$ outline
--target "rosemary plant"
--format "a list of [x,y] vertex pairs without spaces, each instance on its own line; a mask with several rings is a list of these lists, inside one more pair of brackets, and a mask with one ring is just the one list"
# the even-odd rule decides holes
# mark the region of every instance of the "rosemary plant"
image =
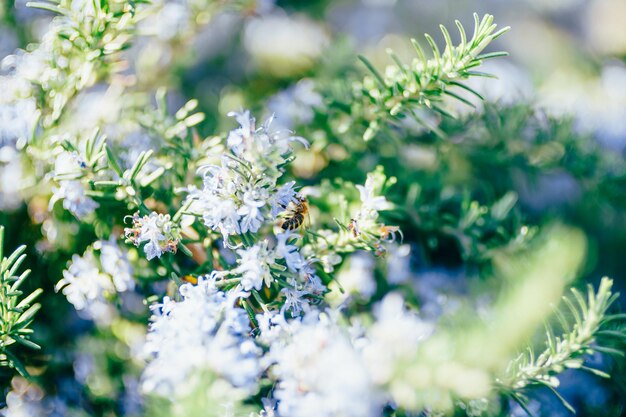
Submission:
[[[456,34],[441,25],[442,45],[426,34],[424,44],[413,39],[414,57],[405,62],[389,49],[392,64],[381,70],[366,57],[351,53],[344,63],[340,43],[310,18],[282,13],[266,15],[262,2],[197,0],[182,1],[54,0],[29,5],[55,14],[40,41],[6,59],[0,81],[0,167],[0,216],[30,225],[23,241],[37,248],[36,281],[50,291],[41,340],[49,363],[37,370],[37,382],[14,377],[4,412],[51,416],[67,391],[79,393],[63,412],[94,415],[312,417],[404,417],[420,415],[498,416],[511,414],[517,405],[531,413],[535,386],[550,389],[570,408],[558,383],[565,370],[584,370],[604,378],[616,372],[587,364],[589,354],[620,354],[614,343],[625,338],[616,309],[611,279],[603,278],[597,290],[567,292],[577,276],[589,272],[587,242],[604,236],[577,216],[593,204],[617,225],[622,217],[626,164],[577,131],[573,121],[545,116],[529,103],[487,103],[473,81],[486,76],[484,61],[506,57],[506,52],[490,52],[509,27],[498,28],[492,15],[475,15],[473,32],[456,20]],[[21,288],[30,271],[18,274],[25,247],[3,258],[0,227],[0,363],[28,376],[18,345],[38,350],[32,325],[41,289],[26,296]],[[562,212],[543,213],[526,188],[555,173],[576,182],[580,195],[599,197]],[[305,51],[292,51],[295,41],[312,42]],[[282,69],[264,75],[261,68],[270,64]],[[547,321],[538,343],[529,343]],[[569,226],[552,226],[555,216]]]
[[0,365],[15,368],[22,376],[29,376],[26,368],[17,356],[15,349],[16,345],[22,345],[28,348],[37,350],[41,347],[30,339],[33,333],[31,326],[35,315],[42,305],[33,302],[43,291],[38,289],[25,296],[20,288],[31,273],[29,269],[18,275],[18,271],[26,257],[24,253],[26,246],[20,246],[8,257],[4,256],[4,227],[0,226],[0,361]]

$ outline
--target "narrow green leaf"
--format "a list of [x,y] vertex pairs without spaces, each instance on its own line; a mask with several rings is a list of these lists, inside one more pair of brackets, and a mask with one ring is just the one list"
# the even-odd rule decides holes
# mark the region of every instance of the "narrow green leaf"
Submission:
[[491,35],[492,40],[494,40],[501,36],[502,35],[507,32],[511,29],[509,26],[506,26],[495,33]]
[[602,378],[604,378],[608,379],[611,377],[610,374],[607,373],[598,369],[585,366],[581,366],[580,370],[581,369],[591,373]]
[[450,35],[446,27],[445,26],[440,24],[440,29],[444,37],[446,45],[446,49],[444,52],[444,56],[447,50],[451,57],[452,53],[453,55],[454,47]]
[[129,181],[133,182],[136,178],[140,171],[145,165],[154,152],[151,150],[148,151],[143,151],[139,156],[130,171],[129,178],[128,176]]
[[193,254],[183,243],[179,242],[178,244],[178,248],[180,249],[182,253],[189,257],[193,257]]
[[602,336],[614,338],[618,339],[622,341],[626,342],[626,333],[620,331],[612,330],[601,330],[596,333],[598,336]]
[[43,294],[43,289],[39,288],[23,299],[21,300],[17,306],[19,308],[24,308],[31,304],[31,302],[35,300],[42,292]]
[[[21,246],[14,250],[14,251],[6,260],[6,265],[13,265],[18,261],[16,261],[22,254],[26,249],[26,245],[21,245]],[[8,274],[11,275],[13,274]]]
[[258,324],[256,320],[255,314],[253,310],[250,306],[246,300],[241,299],[241,303],[246,311],[249,317],[251,322],[256,326],[254,327],[258,327]]
[[13,338],[16,342],[22,345],[35,350],[40,350],[41,348],[39,345],[33,342],[18,335],[14,335]]
[[193,203],[193,199],[188,199],[183,205],[174,215],[172,218],[172,222],[177,223],[178,223],[181,218]]
[[481,100],[484,101],[484,97],[473,89],[468,86],[456,81],[448,81],[448,84],[459,87],[469,92],[477,97]]
[[165,173],[165,169],[164,167],[160,167],[155,170],[141,179],[140,184],[143,187],[147,187],[159,178]]
[[626,356],[626,354],[621,350],[616,349],[605,346],[594,346],[593,345],[592,350],[602,353],[617,356],[623,357]]
[[463,26],[459,20],[455,20],[455,23],[459,31],[459,32],[461,39],[460,47],[461,51],[464,51],[466,47],[467,43],[467,38],[465,30]]
[[457,118],[452,114],[447,111],[440,106],[436,105],[432,105],[432,107],[431,108],[437,112],[447,117],[454,119]]
[[509,56],[509,53],[505,51],[500,51],[498,52],[493,52],[479,55],[474,59],[481,60],[485,60],[498,57],[502,57]]
[[481,77],[496,79],[497,79],[497,77],[491,74],[483,72],[477,71],[467,71],[466,74],[470,76]]
[[621,313],[619,314],[608,315],[603,318],[602,323],[607,323],[613,321],[619,321],[626,320],[626,313]]
[[29,320],[40,310],[41,306],[40,304],[34,304],[27,310],[23,313],[22,313],[17,322],[16,325],[18,325],[25,322]]
[[444,94],[448,95],[456,99],[469,106],[473,108],[475,108],[475,106],[472,102],[461,96],[453,92],[448,90],[444,90]]
[[412,37],[411,42],[417,54],[419,59],[425,64],[427,61],[425,54],[421,46],[417,40],[413,38]]
[[26,258],[26,254],[22,254],[20,257],[12,262],[9,259],[9,265],[13,264],[7,273],[7,276],[11,277],[15,277],[16,274],[18,269]]
[[559,393],[558,392],[555,388],[548,384],[543,384],[551,390],[556,397],[560,400],[564,407],[568,409],[572,414],[576,414],[576,411],[570,403]]
[[530,410],[528,409],[526,401],[521,396],[516,393],[512,392],[511,394],[510,392],[510,397],[516,402],[529,417],[534,417],[534,416]]
[[583,325],[582,319],[580,315],[579,310],[567,296],[563,296],[563,301],[570,311],[576,323],[579,327]]
[[[0,268],[1,268],[3,263],[4,257],[4,252],[3,248],[4,244],[4,226],[0,226]],[[2,271],[3,270],[0,270],[0,274]],[[0,278],[2,278],[1,275]]]
[[67,15],[68,13],[67,11],[57,6],[48,3],[40,2],[27,2],[26,5],[27,7],[34,8],[51,11],[51,12],[62,15]]
[[9,351],[5,351],[4,354],[6,355],[9,362],[11,366],[12,367],[17,370],[19,374],[25,378],[29,379],[30,375],[19,359],[12,353]]
[[112,188],[117,187],[121,184],[118,181],[104,180],[100,181],[96,181],[92,184],[96,187],[103,187]]
[[431,47],[433,53],[433,57],[438,66],[441,65],[441,57],[439,49],[434,40],[429,34],[425,34],[424,36]]
[[18,291],[19,288],[29,275],[30,275],[31,271],[32,270],[28,269],[22,272],[22,273],[12,285],[11,287],[11,291]]
[[478,36],[481,23],[480,19],[477,13],[473,13],[474,23],[474,29],[472,38],[472,46],[475,46],[477,40],[477,36]]
[[394,52],[392,49],[388,48],[387,47],[386,52],[390,57],[396,64],[400,71],[401,71],[406,74],[407,72],[406,68],[405,67],[399,58]]
[[358,59],[363,63],[374,76],[377,80],[379,83],[381,87],[386,88],[386,84],[385,84],[384,80],[380,74],[374,67],[369,60],[362,55],[358,55]]
[[121,168],[117,162],[114,155],[109,147],[105,145],[105,150],[107,158],[110,168],[114,170],[118,175],[121,179],[123,177],[123,173]]

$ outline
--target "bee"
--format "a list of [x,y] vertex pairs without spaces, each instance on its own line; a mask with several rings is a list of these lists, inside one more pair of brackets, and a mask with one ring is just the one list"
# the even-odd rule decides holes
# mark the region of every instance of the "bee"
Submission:
[[384,240],[389,240],[394,241],[396,237],[396,233],[400,233],[401,239],[403,235],[398,226],[392,226],[382,225],[379,230],[381,238]]
[[139,238],[140,234],[140,228],[134,228],[125,228],[124,231],[124,236],[132,242],[134,243]]
[[289,207],[286,207],[280,227],[284,230],[296,230],[304,223],[305,217],[308,217],[309,211],[308,203],[304,197],[298,195],[296,197],[296,201],[291,203]]
[[354,238],[358,238],[360,235],[360,229],[358,225],[358,223],[356,219],[351,219],[349,224],[348,225],[348,230],[351,231]]
[[170,252],[176,254],[177,252],[178,240],[168,240],[164,248],[162,249],[166,252]]

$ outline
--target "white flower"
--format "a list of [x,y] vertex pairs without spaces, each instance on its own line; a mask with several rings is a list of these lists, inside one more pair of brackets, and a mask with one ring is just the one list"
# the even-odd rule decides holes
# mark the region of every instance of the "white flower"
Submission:
[[346,292],[346,296],[351,293],[355,293],[365,299],[369,299],[376,291],[376,282],[374,276],[375,261],[370,252],[357,252],[350,256],[349,260],[346,266],[342,268],[338,275],[337,279]]
[[270,270],[270,265],[274,263],[275,258],[275,254],[267,248],[267,241],[263,241],[249,248],[236,250],[239,257],[239,266],[233,271],[241,276],[241,284],[244,290],[248,291],[252,289],[260,290],[264,283],[268,288],[273,279]]
[[386,210],[390,208],[390,204],[384,196],[375,196],[374,184],[371,176],[369,174],[364,187],[363,185],[356,185],[356,187],[359,191],[362,203],[362,207],[364,211],[379,211]]
[[291,151],[290,142],[297,141],[308,147],[308,142],[302,138],[291,135],[291,132],[283,130],[275,130],[271,128],[273,117],[268,118],[259,128],[256,128],[256,121],[247,110],[242,112],[230,112],[228,115],[235,118],[240,125],[240,127],[230,132],[227,140],[227,144],[234,154],[243,159],[250,162],[253,166],[261,168],[270,168],[276,170],[277,166],[285,162],[283,156]]
[[283,314],[287,311],[291,311],[294,316],[298,316],[303,311],[303,307],[309,304],[308,300],[302,297],[309,294],[309,292],[305,290],[299,290],[296,288],[290,288],[286,287],[280,291],[284,296],[283,305],[281,308],[281,314]]
[[241,203],[237,197],[237,192],[242,189],[243,179],[233,170],[228,167],[228,161],[223,159],[222,166],[207,165],[198,170],[203,176],[203,189],[199,190],[192,186],[188,188],[188,198],[191,202],[190,211],[200,214],[206,226],[221,233],[226,244],[228,236],[241,233],[240,224],[241,216],[237,213]]
[[420,343],[430,336],[434,330],[432,323],[421,320],[418,316],[407,309],[402,296],[396,293],[390,293],[375,307],[376,321],[367,333],[368,342],[364,350],[367,365],[374,381],[380,385],[392,383],[395,373],[399,366],[412,359]]
[[157,213],[153,212],[149,216],[145,217],[140,230],[140,234],[137,240],[137,243],[148,242],[144,248],[148,261],[156,256],[160,257],[162,253],[160,242],[166,240],[162,230],[162,223]]
[[262,398],[263,410],[259,413],[259,417],[277,417],[275,410],[276,410],[276,401],[270,398]]
[[6,406],[0,410],[0,415],[4,417],[16,417],[47,416],[51,414],[44,403],[44,393],[41,388],[21,377],[14,377],[11,382],[11,390],[7,393],[5,398]]
[[97,245],[93,245],[96,249],[100,248],[100,261],[103,271],[112,277],[115,288],[118,292],[122,292],[134,289],[135,285],[133,278],[133,270],[127,258],[127,252],[122,250],[114,239],[108,241],[100,240]]
[[278,257],[284,259],[290,271],[294,272],[298,272],[306,263],[305,259],[298,250],[297,246],[293,244],[289,244],[288,241],[300,237],[296,233],[289,231],[284,231],[286,232],[280,233],[276,236],[277,242],[275,250]]
[[223,237],[225,247],[230,246],[229,237],[233,235],[258,232],[266,220],[272,220],[295,199],[294,180],[278,187],[276,182],[282,174],[291,151],[290,142],[299,141],[306,143],[302,138],[294,137],[288,132],[270,130],[271,118],[257,128],[255,120],[248,111],[228,113],[239,122],[240,127],[231,131],[226,143],[230,151],[221,154],[221,165],[208,164],[200,167],[198,171],[203,177],[203,185],[201,191],[192,186],[187,186],[189,211],[201,217],[207,227],[220,232]]
[[153,313],[144,351],[151,359],[143,374],[143,391],[150,393],[155,393],[166,396],[186,393],[190,378],[195,372],[210,371],[225,379],[232,386],[246,390],[250,394],[256,393],[258,377],[261,370],[259,364],[260,350],[249,336],[251,330],[248,317],[244,309],[234,307],[235,301],[241,295],[235,292],[227,293],[217,290],[213,278],[201,278],[197,285],[185,284],[179,289],[182,301],[176,302],[166,297],[162,304],[151,307]]
[[78,177],[82,174],[82,170],[84,167],[85,163],[77,152],[62,152],[56,157],[55,162],[54,175],[74,175]]
[[388,249],[387,266],[387,281],[393,284],[397,284],[405,282],[409,280],[411,273],[411,249],[410,245],[404,244],[403,245],[391,244]]
[[264,215],[261,209],[266,204],[267,196],[267,190],[260,188],[245,191],[243,195],[243,205],[239,208],[237,212],[241,217],[240,225],[241,233],[245,233],[249,231],[252,233],[256,233],[260,227],[264,219]]
[[[88,248],[82,256],[74,254],[68,268],[63,273],[63,277],[55,286],[56,291],[61,290],[71,304],[73,304],[80,317],[94,321],[99,324],[107,325],[116,317],[117,311],[106,298],[109,295],[134,289],[134,282],[132,276],[132,269],[124,253],[117,245],[114,240],[109,241],[98,241]],[[100,251],[99,260],[95,255],[94,249]]]
[[277,381],[273,396],[278,402],[278,414],[282,416],[299,417],[372,417],[380,415],[382,406],[381,396],[369,377],[367,365],[344,331],[326,314],[319,315],[319,320],[313,320],[318,314],[311,313],[302,321],[296,321],[290,330],[291,336],[287,342],[271,344],[269,355],[275,362],[270,371]]
[[[34,98],[22,99],[16,99],[13,97],[9,97],[7,102],[3,102],[3,92],[0,92],[0,146],[11,144],[24,143],[29,140],[34,130],[35,124],[38,117],[38,113]],[[10,77],[0,77],[0,87],[4,92],[6,87],[11,88],[10,84],[14,80]]]
[[314,90],[314,82],[310,79],[304,79],[271,97],[268,102],[268,107],[271,112],[277,115],[277,121],[280,126],[287,129],[292,128],[297,124],[307,125],[313,120],[314,114],[314,108],[321,106],[323,102],[321,95]]
[[82,219],[95,211],[95,209],[99,207],[99,204],[89,197],[86,194],[84,186],[81,181],[75,180],[64,180],[59,182],[59,187],[53,189],[53,195],[50,201],[49,209],[51,210],[56,201],[63,200],[63,207],[67,210],[74,214],[77,218]]
[[[232,199],[208,198],[200,201],[205,202],[204,209],[203,218],[205,225],[215,230],[219,230],[225,241],[228,236],[241,233],[240,224],[239,225],[241,216],[238,212],[236,204]],[[213,204],[209,204],[210,200]]]
[[[288,324],[283,314],[275,310],[270,310],[261,314],[257,314],[256,318],[259,328],[260,333],[258,337],[259,342],[269,346],[275,343],[287,333]],[[271,358],[265,357],[263,359],[271,363]]]
[[236,112],[227,113],[229,117],[234,117],[236,121],[240,124],[240,127],[231,131],[228,136],[227,141],[228,146],[236,155],[240,156],[245,149],[245,143],[251,141],[255,133],[255,119],[250,114],[249,110],[246,110],[240,113]]
[[22,180],[24,177],[22,165],[18,151],[12,145],[0,146],[0,210],[13,210],[18,208],[22,201],[21,194]]
[[134,225],[130,228],[125,228],[125,234],[128,239],[138,247],[143,243],[146,242],[143,248],[149,261],[155,257],[159,257],[166,252],[171,252],[175,253],[177,249],[178,240],[174,235],[173,225],[169,215],[159,214],[153,211],[151,214],[141,217],[137,213],[132,217]]
[[276,218],[277,215],[285,210],[288,206],[290,202],[295,202],[296,192],[293,188],[295,184],[295,181],[291,181],[284,184],[276,190],[276,192],[270,197],[269,202],[271,208],[271,212],[272,218]]
[[305,279],[304,290],[311,294],[315,294],[320,295],[324,293],[327,289],[318,276],[314,274],[313,268],[309,266],[310,270],[311,271],[307,271],[305,267],[301,272],[302,273],[303,271],[307,274]]
[[101,272],[93,252],[88,250],[82,257],[77,254],[73,255],[69,268],[63,272],[63,278],[55,285],[55,291],[61,290],[71,304],[78,310],[82,310],[92,303],[103,300],[105,292],[113,292],[115,289],[110,277]]

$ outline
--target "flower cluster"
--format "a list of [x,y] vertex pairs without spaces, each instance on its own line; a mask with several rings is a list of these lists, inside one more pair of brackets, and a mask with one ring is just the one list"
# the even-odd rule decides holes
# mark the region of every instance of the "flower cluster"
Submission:
[[[309,308],[312,299],[317,298],[325,292],[326,288],[317,274],[313,266],[314,260],[307,260],[296,245],[298,237],[290,231],[276,235],[276,241],[271,244],[267,239],[259,242],[249,247],[236,250],[236,260],[237,266],[227,271],[215,271],[214,275],[222,278],[229,277],[234,277],[244,291],[259,291],[264,287],[268,289],[275,285],[279,286],[282,302],[281,313],[289,312],[296,317]],[[249,292],[243,292],[241,297],[249,297]]]
[[53,195],[50,201],[50,207],[52,208],[57,201],[62,200],[64,208],[74,214],[77,218],[81,219],[84,218],[95,211],[100,205],[92,199],[86,194],[84,186],[81,181],[75,180],[64,180],[60,182],[59,187],[53,188]]
[[197,285],[185,284],[180,287],[181,300],[177,302],[166,297],[162,303],[151,307],[153,314],[144,350],[145,354],[151,359],[143,374],[143,388],[146,392],[172,395],[184,393],[190,386],[189,379],[203,371],[210,371],[218,375],[234,387],[245,390],[249,394],[254,394],[258,388],[258,378],[261,371],[259,359],[261,350],[250,336],[251,330],[249,319],[244,309],[236,306],[238,298],[243,295],[237,290],[226,292],[217,289],[215,277],[202,277]]
[[357,321],[347,328],[342,322],[342,315],[339,311],[311,309],[303,317],[288,320],[280,313],[270,312],[259,315],[259,342],[270,347],[263,360],[269,368],[269,378],[276,383],[273,395],[278,415],[301,416],[335,416],[374,417],[380,415],[384,404],[394,403],[407,393],[398,390],[405,386],[397,376],[401,374],[404,361],[414,353],[421,342],[429,337],[433,330],[432,324],[425,322],[407,310],[403,298],[391,293],[378,305],[374,323],[366,329]]
[[97,132],[83,142],[80,150],[76,149],[68,140],[64,141],[67,149],[61,148],[55,160],[54,169],[51,176],[58,185],[53,188],[53,194],[49,203],[50,211],[57,201],[63,201],[63,207],[79,219],[83,219],[94,212],[100,205],[89,196],[89,187],[85,180],[93,178],[102,166],[101,158],[104,141],[98,139]]
[[[39,42],[4,59],[0,68],[0,208],[43,229],[34,249],[45,256],[30,266],[45,280],[47,271],[64,270],[56,285],[81,318],[95,322],[82,327],[75,352],[61,355],[51,343],[51,355],[68,362],[47,369],[41,383],[59,385],[57,392],[79,392],[91,414],[161,417],[367,417],[454,414],[505,415],[511,398],[524,406],[531,385],[557,388],[556,375],[566,368],[585,369],[585,354],[612,350],[608,337],[624,340],[623,332],[604,325],[624,318],[607,314],[614,297],[609,279],[586,295],[573,291],[560,327],[548,326],[545,351],[516,357],[550,313],[584,256],[584,238],[550,231],[534,256],[523,207],[516,213],[522,173],[569,172],[582,183],[598,184],[598,194],[615,193],[626,176],[624,165],[561,137],[563,125],[528,130],[528,115],[488,110],[476,120],[448,118],[449,99],[472,105],[464,94],[481,95],[466,81],[485,74],[474,69],[502,52],[482,52],[507,29],[498,30],[491,15],[477,18],[471,38],[458,21],[458,45],[442,26],[445,48],[441,52],[427,34],[432,56],[414,41],[417,57],[406,63],[390,52],[395,63],[379,74],[376,46],[362,59],[371,74],[366,76],[344,61],[343,43],[330,42],[328,35],[341,21],[323,26],[306,17],[292,17],[272,0],[156,0],[151,2],[119,0],[43,0],[32,5],[56,13]],[[39,367],[22,366],[8,346],[40,347],[30,324],[40,304],[31,304],[40,291],[24,297],[20,286],[29,272],[18,273],[25,247],[4,258],[0,244],[0,366],[10,366],[23,375]],[[15,383],[0,414],[55,414],[42,390]],[[22,19],[0,5],[0,33]],[[70,389],[53,372],[72,363],[74,373]],[[363,0],[358,6],[376,13],[395,1]],[[483,280],[502,279],[508,285],[467,285],[474,273]],[[228,111],[248,105],[270,116],[258,122],[248,110]],[[223,134],[215,131],[225,120],[237,125]],[[71,404],[57,414],[83,415]],[[217,26],[200,30],[215,14]],[[240,54],[248,54],[250,65],[241,66]],[[492,172],[504,172],[497,182],[487,177]],[[123,228],[127,246],[117,244]],[[33,35],[14,27],[26,40]],[[503,289],[494,299],[489,289]]]
[[124,233],[127,240],[139,248],[144,242],[143,249],[148,260],[158,257],[167,252],[176,253],[179,241],[178,230],[168,214],[160,214],[153,212],[148,215],[141,216],[136,212],[131,218],[133,227],[125,228]]
[[403,367],[422,341],[430,336],[434,327],[407,310],[402,297],[391,294],[377,306],[374,324],[365,329],[357,322],[349,328],[343,325],[339,311],[323,311],[311,306],[303,316],[289,319],[281,311],[271,310],[257,316],[258,328],[257,337],[253,337],[248,316],[237,304],[248,296],[237,287],[227,292],[217,289],[221,282],[214,273],[211,277],[201,277],[197,285],[185,284],[180,287],[181,302],[166,298],[163,303],[152,307],[154,314],[144,349],[151,359],[144,373],[144,390],[170,396],[188,390],[193,380],[207,370],[217,375],[235,388],[244,389],[250,394],[257,392],[264,372],[275,387],[268,402],[277,414],[301,417],[342,415],[358,417],[376,417],[386,403],[401,400],[406,393],[402,389]]
[[269,287],[273,280],[270,268],[275,262],[275,252],[268,250],[268,241],[264,241],[249,248],[237,250],[239,266],[232,271],[241,276],[241,284],[244,290],[248,291],[252,289],[260,290],[263,285]]
[[63,278],[56,284],[55,289],[62,292],[78,311],[84,311],[89,318],[98,318],[101,314],[107,314],[106,309],[107,299],[117,292],[133,291],[135,284],[133,277],[133,270],[128,259],[127,253],[113,240],[102,240],[96,242],[87,249],[82,256],[74,254],[68,267],[63,273]]
[[205,165],[200,169],[203,179],[202,190],[190,186],[188,199],[192,201],[190,211],[197,213],[201,216],[206,226],[221,233],[224,239],[224,244],[228,245],[228,236],[249,233],[256,233],[266,220],[274,220],[296,197],[293,180],[278,187],[277,181],[280,176],[291,152],[290,142],[299,141],[306,144],[305,140],[290,135],[286,132],[272,131],[270,127],[272,119],[268,119],[261,127],[256,128],[255,119],[247,112],[233,114],[241,126],[230,132],[226,141],[230,151],[221,155],[221,165]]
[[[333,273],[342,263],[345,255],[349,255],[359,250],[374,252],[378,257],[387,254],[387,247],[391,247],[398,236],[402,237],[399,227],[386,224],[380,221],[380,212],[395,207],[384,196],[384,189],[395,182],[395,177],[387,178],[379,166],[377,169],[367,174],[365,185],[354,185],[347,182],[342,183],[342,188],[338,189],[327,182],[318,187],[311,189],[311,194],[318,198],[323,195],[326,200],[335,202],[334,209],[343,214],[345,220],[341,221],[336,218],[331,219],[339,226],[339,230],[328,228],[319,229],[311,240],[302,249],[305,254],[314,253],[314,258],[318,259],[326,273]],[[361,276],[353,283],[359,282],[364,295],[374,292],[373,283],[367,283],[367,276]],[[365,259],[366,255],[359,259],[362,254],[358,254],[353,259],[357,262]],[[346,188],[354,193],[346,192]]]
[[39,115],[34,98],[30,96],[28,83],[24,78],[24,71],[28,69],[23,65],[24,55],[12,55],[3,59],[0,63],[0,208],[6,210],[12,210],[18,207],[21,202],[21,189],[24,181],[23,166],[20,156],[19,151],[33,135]]
[[284,302],[280,312],[291,311],[294,316],[298,316],[304,309],[308,309],[309,304],[307,296],[318,297],[326,292],[326,287],[317,274],[314,267],[314,263],[318,263],[317,259],[306,259],[296,245],[300,238],[297,234],[293,233],[287,231],[278,235],[277,240],[276,251],[282,259],[283,258],[288,270],[291,274],[287,276],[287,284],[280,290],[284,297]]
[[[356,185],[360,195],[361,206],[356,216],[352,218],[348,226],[354,237],[360,237],[364,234],[371,235],[375,238],[385,240],[395,240],[395,233],[399,232],[399,228],[395,226],[390,226],[378,223],[379,211],[390,210],[393,206],[381,193],[387,178],[379,170],[367,174],[365,185]],[[379,245],[378,251],[384,250]]]
[[382,397],[372,382],[365,360],[346,332],[336,322],[336,318],[330,313],[310,312],[305,319],[286,323],[280,331],[286,333],[281,340],[274,340],[267,356],[272,365],[270,369],[271,377],[277,381],[273,396],[278,402],[278,415],[300,417],[325,416],[373,417],[379,414],[382,407]]
[[404,299],[398,293],[389,293],[374,309],[376,321],[367,331],[366,336],[367,341],[364,345],[363,354],[366,359],[372,380],[379,386],[387,387],[389,394],[396,404],[405,404],[404,398],[412,393],[407,393],[405,389],[411,385],[402,379],[412,378],[405,370],[406,364],[412,360],[421,343],[429,337],[434,331],[434,324],[422,319],[415,313],[407,309]]

